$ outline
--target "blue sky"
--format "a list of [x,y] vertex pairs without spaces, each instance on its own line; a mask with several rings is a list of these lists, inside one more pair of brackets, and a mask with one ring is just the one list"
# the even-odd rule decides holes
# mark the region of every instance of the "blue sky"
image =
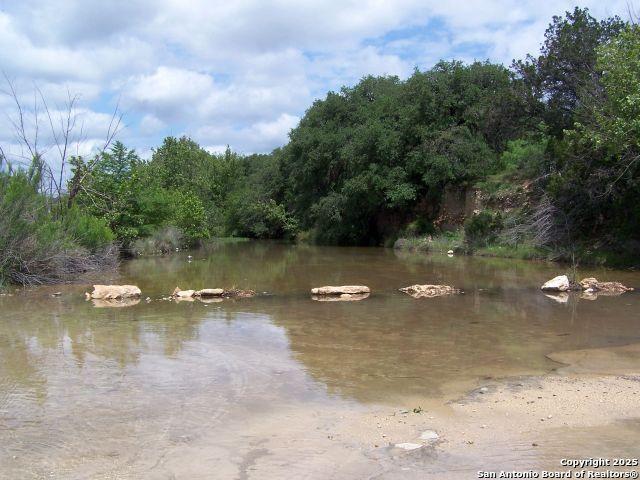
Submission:
[[[552,16],[574,8],[575,2],[534,0],[473,0],[444,2],[440,0],[280,1],[244,0],[237,1],[179,0],[0,0],[0,68],[13,82],[25,103],[32,103],[34,84],[41,90],[53,112],[62,107],[68,92],[79,95],[78,124],[83,126],[76,150],[84,154],[102,143],[113,107],[118,103],[124,114],[124,126],[118,138],[147,157],[166,135],[189,135],[207,149],[220,152],[226,144],[243,153],[266,152],[286,142],[289,130],[295,126],[313,100],[369,74],[393,74],[405,79],[416,66],[426,70],[440,59],[485,60],[508,63],[529,53],[536,53]],[[615,14],[626,17],[627,1],[583,1],[597,19]],[[18,155],[20,149],[6,114],[0,121],[0,146]],[[14,114],[8,97],[0,97],[0,106],[10,117]]]

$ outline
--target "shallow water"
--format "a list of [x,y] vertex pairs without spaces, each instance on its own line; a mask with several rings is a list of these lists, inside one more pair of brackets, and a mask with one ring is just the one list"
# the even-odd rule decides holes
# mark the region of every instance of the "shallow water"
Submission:
[[[508,260],[419,255],[376,248],[331,248],[257,242],[225,245],[188,254],[138,259],[123,263],[118,274],[107,274],[96,283],[133,283],[143,289],[143,301],[133,306],[101,309],[83,299],[89,284],[37,288],[0,298],[0,478],[173,478],[169,466],[179,458],[195,459],[201,467],[222,470],[233,463],[236,478],[248,478],[252,463],[264,453],[259,441],[279,430],[269,413],[278,412],[280,420],[293,410],[348,412],[376,404],[409,405],[423,399],[450,399],[482,379],[547,373],[561,366],[546,356],[554,352],[625,345],[640,342],[640,293],[586,300],[573,294],[565,304],[541,294],[538,286],[564,269],[558,265]],[[163,301],[176,285],[184,288],[238,287],[257,290],[258,297],[212,303]],[[358,302],[319,302],[311,300],[309,290],[317,285],[364,284],[372,287],[371,297]],[[464,295],[416,300],[396,289],[416,283],[442,283],[462,288]],[[579,274],[640,287],[640,273],[587,269]],[[253,445],[236,459],[239,446]]]

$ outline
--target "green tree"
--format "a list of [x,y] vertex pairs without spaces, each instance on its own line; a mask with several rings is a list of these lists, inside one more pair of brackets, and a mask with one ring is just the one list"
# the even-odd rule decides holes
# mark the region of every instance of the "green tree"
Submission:
[[573,125],[574,115],[581,99],[596,87],[600,73],[597,67],[597,49],[620,32],[625,24],[617,16],[600,21],[591,16],[588,9],[576,7],[573,12],[566,12],[565,17],[555,15],[545,33],[545,39],[538,57],[528,55],[525,61],[519,61],[514,64],[515,69],[533,93],[533,98],[543,102],[545,106],[543,117],[550,126],[554,135],[561,136],[563,129],[569,128]]

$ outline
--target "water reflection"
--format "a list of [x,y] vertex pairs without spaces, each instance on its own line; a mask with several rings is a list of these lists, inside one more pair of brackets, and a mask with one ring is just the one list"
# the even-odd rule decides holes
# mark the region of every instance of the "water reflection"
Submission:
[[[480,378],[541,373],[558,366],[545,356],[551,352],[620,345],[640,341],[640,295],[633,293],[587,301],[575,295],[549,297],[538,290],[539,285],[559,271],[555,265],[486,259],[431,257],[372,248],[326,248],[263,243],[227,245],[213,251],[194,253],[190,263],[184,255],[139,259],[124,264],[119,274],[100,281],[136,284],[154,301],[103,309],[83,298],[84,285],[35,290],[9,297],[0,297],[0,444],[7,447],[0,455],[0,462],[29,451],[29,457],[44,473],[48,458],[72,457],[74,449],[90,454],[98,443],[124,464],[153,443],[169,445],[192,440],[216,423],[223,423],[250,410],[294,401],[403,403],[407,398],[439,396],[454,384]],[[228,299],[214,303],[161,301],[177,284],[187,288],[238,287],[262,292],[254,298]],[[310,288],[330,284],[365,284],[373,293],[363,301],[317,302],[310,299]],[[414,299],[396,290],[415,283],[448,284],[462,289],[465,294],[436,298]],[[639,273],[592,271],[583,275],[618,280],[633,286],[640,284]]]

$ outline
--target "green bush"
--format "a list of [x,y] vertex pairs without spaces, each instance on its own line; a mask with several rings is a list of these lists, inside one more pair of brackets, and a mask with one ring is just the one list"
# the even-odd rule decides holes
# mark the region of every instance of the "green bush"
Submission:
[[243,191],[243,194],[235,195],[232,199],[227,216],[227,231],[236,236],[266,239],[267,238],[285,238],[290,239],[294,237],[298,229],[298,225],[294,218],[286,212],[285,208],[273,200],[264,201],[254,200]]
[[487,211],[483,211],[465,220],[464,226],[465,242],[471,247],[477,247],[484,246],[496,240],[499,232],[503,226],[502,218],[500,214]]
[[92,251],[94,251],[107,246],[114,242],[115,236],[104,219],[94,217],[82,212],[77,207],[73,207],[65,212],[63,219],[63,227],[67,234],[80,245]]
[[194,193],[184,193],[176,192],[174,199],[175,205],[172,217],[168,222],[179,228],[184,236],[185,241],[190,245],[194,244],[199,240],[209,238],[209,233],[207,227],[207,217],[203,203]]
[[144,238],[140,238],[136,240],[131,248],[131,252],[135,255],[168,254],[181,248],[185,245],[184,235],[181,230],[175,227],[168,226],[163,228],[158,229],[149,236]]
[[404,229],[401,233],[401,236],[407,237],[411,237],[428,234],[434,234],[435,230],[432,222],[427,219],[423,217],[420,217],[406,225]]

